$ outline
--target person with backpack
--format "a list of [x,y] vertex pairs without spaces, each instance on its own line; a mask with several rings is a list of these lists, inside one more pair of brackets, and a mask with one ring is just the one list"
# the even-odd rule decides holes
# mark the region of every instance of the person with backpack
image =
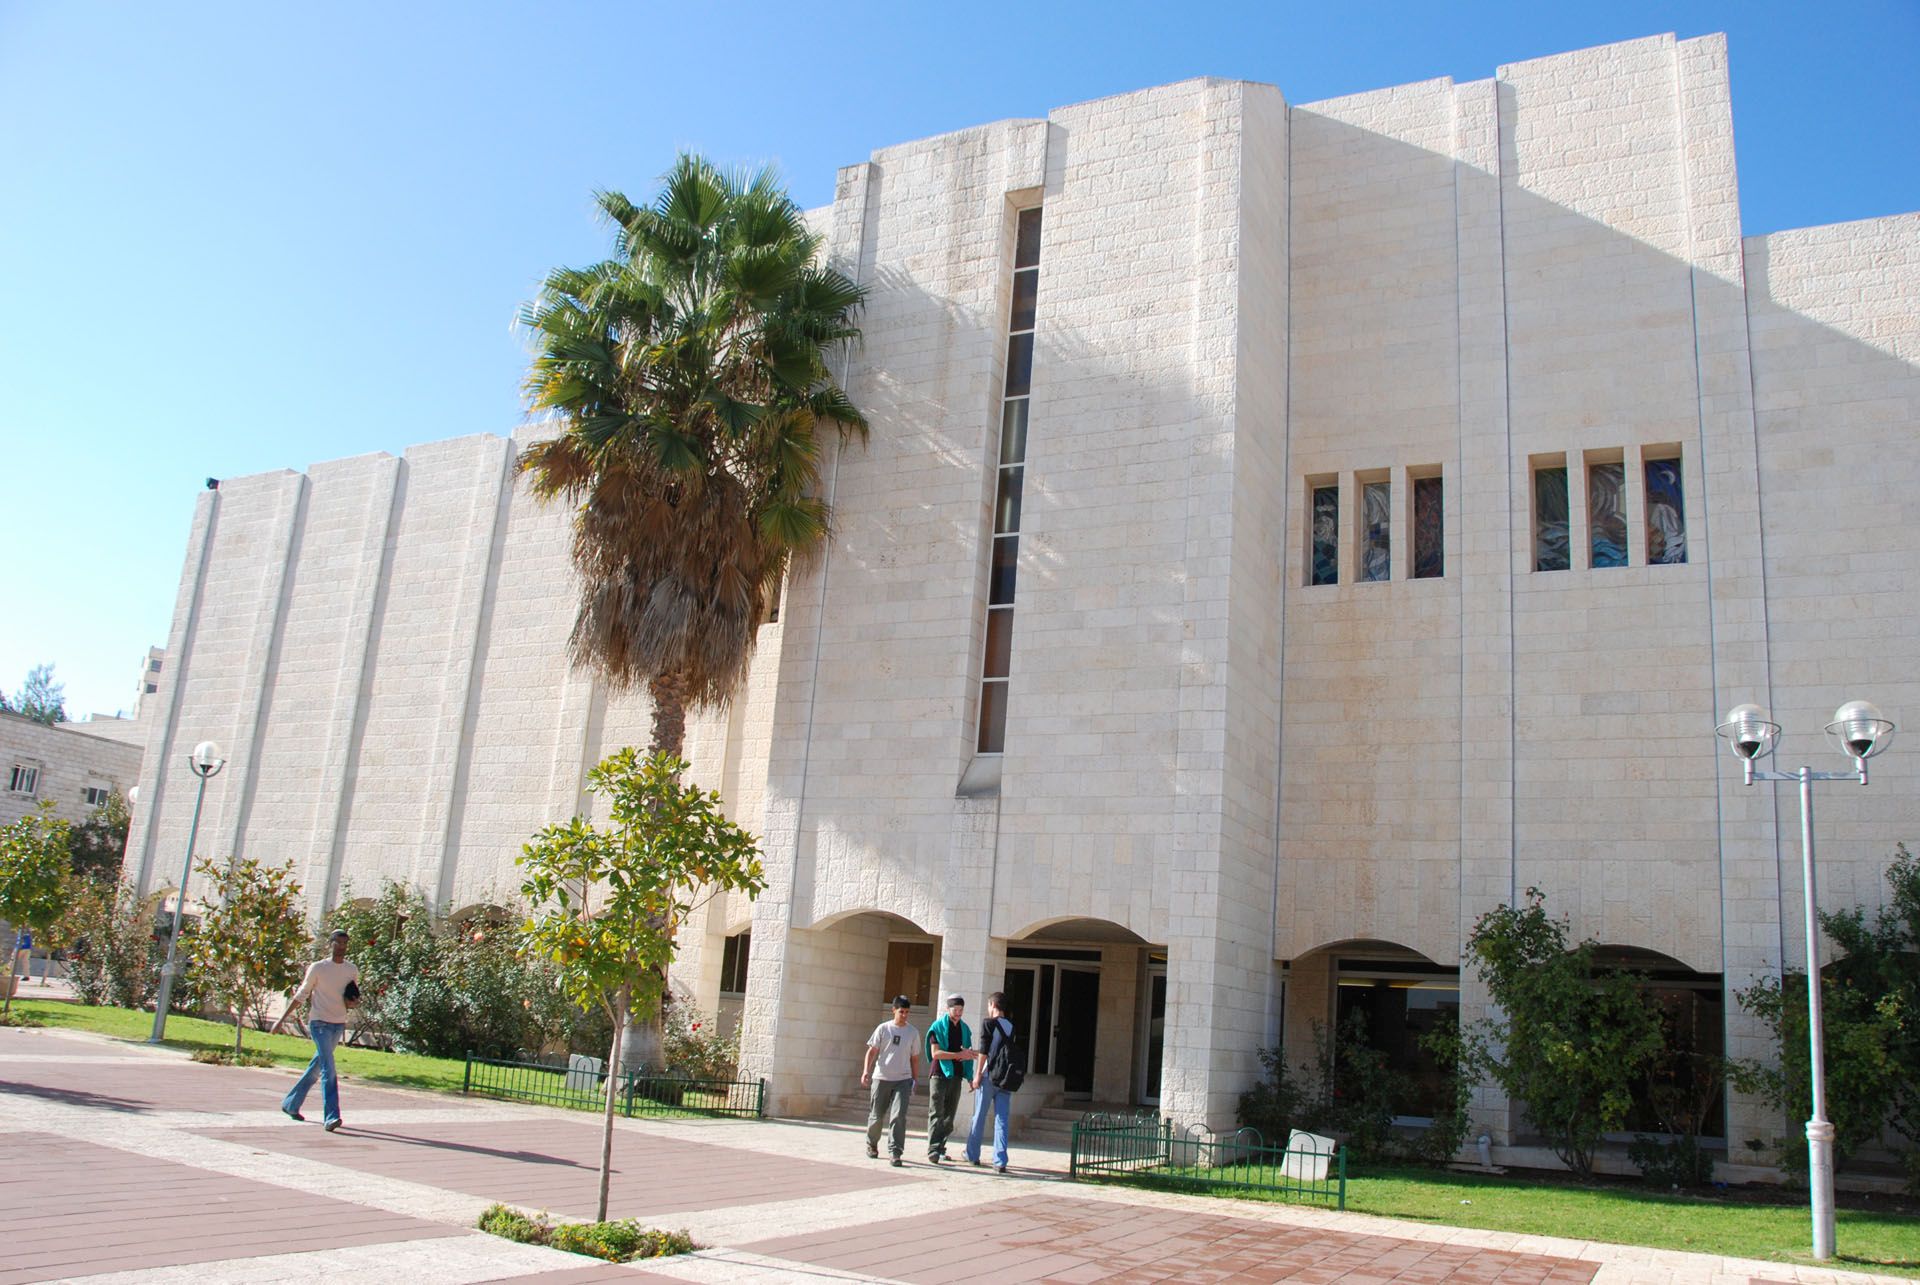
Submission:
[[993,1153],[995,1173],[1006,1174],[1009,1162],[1007,1146],[1010,1096],[1023,1083],[1025,1071],[1025,1051],[1018,1040],[1012,1021],[1004,1015],[1004,993],[996,991],[987,997],[988,1018],[981,1028],[974,1111],[965,1149],[969,1164],[981,1166],[981,1149],[986,1118],[993,1113]]
[[946,1014],[931,1024],[925,1041],[929,1073],[927,1140],[929,1163],[938,1164],[947,1161],[946,1144],[953,1131],[955,1118],[963,1085],[971,1085],[977,1055],[970,1046],[973,1033],[962,1019],[965,1001],[961,995],[956,994],[946,997]]

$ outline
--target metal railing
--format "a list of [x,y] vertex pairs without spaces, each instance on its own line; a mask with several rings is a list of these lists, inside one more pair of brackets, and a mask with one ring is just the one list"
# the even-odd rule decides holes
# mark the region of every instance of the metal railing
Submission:
[[1171,1121],[1152,1116],[1090,1113],[1074,1124],[1071,1141],[1070,1171],[1073,1179],[1116,1180],[1179,1190],[1200,1191],[1243,1191],[1285,1201],[1324,1203],[1343,1210],[1346,1203],[1346,1150],[1330,1140],[1296,1131],[1285,1146],[1270,1145],[1256,1129],[1244,1128],[1231,1135],[1216,1135],[1201,1126],[1178,1131]]
[[[676,1074],[645,1070],[621,1073],[615,1108],[628,1117],[686,1116],[760,1118],[765,1114],[766,1080],[750,1081],[703,1080]],[[464,1094],[585,1110],[605,1109],[606,1076],[599,1070],[467,1056],[462,1090]]]

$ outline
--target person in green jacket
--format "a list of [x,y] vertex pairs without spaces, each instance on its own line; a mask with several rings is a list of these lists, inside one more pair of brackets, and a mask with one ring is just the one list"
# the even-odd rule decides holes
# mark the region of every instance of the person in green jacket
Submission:
[[971,1083],[977,1053],[970,1048],[972,1033],[962,1018],[965,1002],[962,996],[955,994],[945,998],[946,1014],[931,1024],[926,1037],[929,1076],[927,1142],[929,1163],[937,1164],[947,1161],[945,1146],[952,1132],[963,1085]]

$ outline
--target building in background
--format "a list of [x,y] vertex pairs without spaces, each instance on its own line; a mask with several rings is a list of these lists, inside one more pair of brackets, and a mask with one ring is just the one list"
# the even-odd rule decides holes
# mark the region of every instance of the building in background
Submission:
[[116,790],[124,795],[139,777],[142,748],[111,736],[96,735],[88,723],[46,725],[16,713],[0,711],[0,769],[6,772],[0,797],[0,826],[10,824],[38,808],[45,801],[52,801],[57,816],[75,823],[82,822]]
[[[1265,1044],[1306,1052],[1315,1026],[1363,1010],[1376,1040],[1414,1071],[1420,1032],[1488,1007],[1459,958],[1474,920],[1532,886],[1619,961],[1642,966],[1702,1051],[1765,1055],[1764,1035],[1728,997],[1801,955],[1793,820],[1727,770],[1712,732],[1721,712],[1750,699],[1773,708],[1797,762],[1842,699],[1871,698],[1898,720],[1920,720],[1920,438],[1920,215],[1743,237],[1724,39],[1658,37],[1301,106],[1268,85],[1198,79],[884,149],[840,172],[834,205],[816,214],[834,260],[871,292],[847,386],[875,431],[829,464],[835,540],[790,581],[741,697],[688,729],[694,770],[763,841],[771,885],[757,903],[717,899],[687,934],[674,984],[703,1010],[740,1009],[745,1061],[783,1112],[816,1110],[847,1091],[859,1041],[892,996],[1005,990],[1029,1043],[1035,1096],[1157,1106],[1178,1120],[1228,1126]],[[294,862],[316,908],[405,879],[455,911],[510,896],[519,847],[537,827],[583,808],[582,773],[606,751],[647,740],[647,710],[566,667],[573,602],[566,519],[515,485],[516,441],[482,435],[232,481],[199,497],[128,866],[153,891],[184,843],[194,795],[183,754],[210,736],[232,760],[208,791],[202,850]],[[1893,842],[1920,831],[1920,766],[1898,749],[1822,817],[1823,902],[1877,904]],[[1780,1129],[1756,1101],[1733,1096],[1717,1129],[1736,1162]],[[1489,1089],[1475,1118],[1501,1145],[1526,1143],[1527,1124]]]

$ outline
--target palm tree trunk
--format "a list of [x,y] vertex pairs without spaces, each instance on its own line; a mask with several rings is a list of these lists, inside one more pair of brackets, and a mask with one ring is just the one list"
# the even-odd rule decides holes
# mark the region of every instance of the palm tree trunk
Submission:
[[651,751],[666,751],[680,757],[684,744],[687,709],[688,685],[680,673],[658,675],[649,681],[648,689],[652,702]]
[[[651,752],[666,751],[680,757],[684,746],[687,712],[688,684],[681,673],[658,675],[649,681],[648,688],[652,703]],[[661,1011],[656,1004],[655,1010],[627,1023],[623,1056],[634,1066],[657,1070],[665,1070]],[[666,978],[663,969],[657,973],[657,994],[666,995]]]

